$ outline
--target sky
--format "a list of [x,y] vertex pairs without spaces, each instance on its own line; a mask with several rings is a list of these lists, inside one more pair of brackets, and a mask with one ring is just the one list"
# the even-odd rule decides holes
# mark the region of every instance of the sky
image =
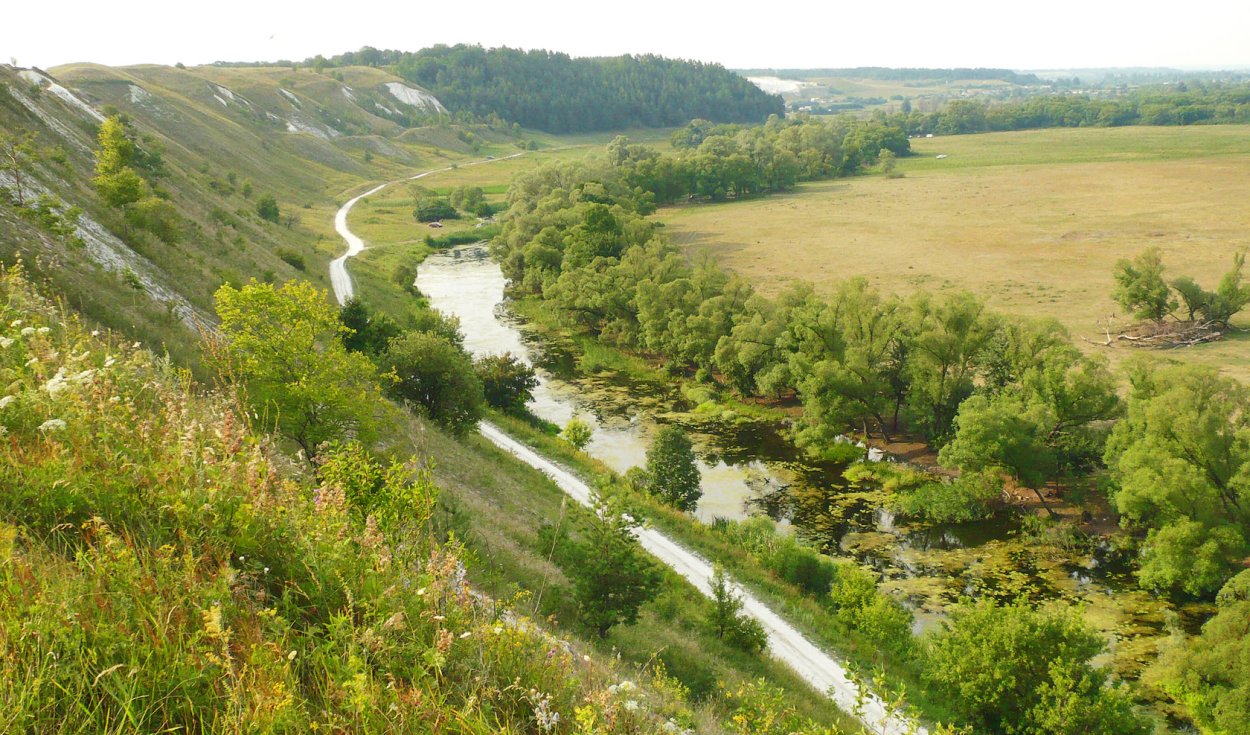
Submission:
[[573,2],[379,0],[367,2],[236,0],[60,0],[54,4],[27,0],[6,0],[0,15],[0,61],[47,68],[81,60],[112,65],[149,63],[194,65],[216,61],[299,60],[319,54],[329,56],[365,46],[414,50],[440,43],[551,49],[582,56],[652,53],[719,63],[731,68],[805,68],[862,66],[995,67],[1020,70],[1148,66],[1188,68],[1250,68],[1250,0],[1191,0],[1181,3],[1152,0],[1056,0],[1049,2],[950,0],[943,2],[830,0],[786,3],[629,0],[621,3]]

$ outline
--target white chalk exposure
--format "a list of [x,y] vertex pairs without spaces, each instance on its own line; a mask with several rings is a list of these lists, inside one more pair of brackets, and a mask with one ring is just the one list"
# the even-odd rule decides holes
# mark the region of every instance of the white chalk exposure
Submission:
[[803,86],[807,86],[807,83],[797,80],[784,79],[774,76],[758,76],[754,77],[746,77],[748,81],[753,83],[764,91],[773,94],[790,94],[797,93]]
[[101,123],[104,119],[103,115],[73,93],[47,76],[33,69],[23,69],[18,74],[24,79],[45,88],[50,92],[68,104],[88,114]]
[[340,91],[344,97],[350,101],[355,102],[355,97],[353,91],[350,87],[343,86]]
[[134,84],[130,84],[128,88],[130,102],[133,104],[142,104],[148,102],[151,98],[151,94],[142,88]]
[[446,109],[437,98],[425,91],[413,88],[398,82],[387,82],[385,86],[391,95],[401,102],[427,112],[446,112]]
[[278,92],[290,102],[290,103],[296,107],[302,107],[302,103],[296,95],[286,89],[278,88]]
[[337,131],[312,124],[298,118],[292,118],[286,120],[286,127],[288,132],[293,133],[304,133],[312,135],[323,140],[329,140],[342,134]]

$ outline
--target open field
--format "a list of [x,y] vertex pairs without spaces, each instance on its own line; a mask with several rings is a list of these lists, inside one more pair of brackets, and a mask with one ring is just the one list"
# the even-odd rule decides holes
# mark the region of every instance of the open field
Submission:
[[[914,157],[900,161],[901,179],[870,176],[801,185],[795,192],[751,201],[673,207],[659,213],[674,241],[693,254],[710,251],[722,264],[747,276],[764,292],[775,293],[795,279],[807,279],[826,289],[841,279],[861,274],[883,290],[905,295],[920,287],[938,291],[967,288],[988,298],[993,306],[1009,313],[1056,317],[1078,337],[1102,340],[1100,322],[1119,310],[1111,298],[1114,262],[1154,245],[1162,249],[1171,277],[1188,274],[1212,289],[1236,252],[1250,244],[1250,128],[1235,126],[1177,128],[1071,129],[1002,133],[913,140]],[[1244,332],[1222,342],[1167,354],[1216,365],[1244,380],[1250,380],[1250,341]],[[1121,347],[1108,350],[1115,362],[1141,351]]]

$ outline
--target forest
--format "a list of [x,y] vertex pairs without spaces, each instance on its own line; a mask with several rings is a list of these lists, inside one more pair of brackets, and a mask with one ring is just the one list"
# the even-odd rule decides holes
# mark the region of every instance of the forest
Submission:
[[749,81],[719,65],[645,55],[604,58],[576,58],[557,52],[462,45],[439,45],[412,53],[368,48],[332,57],[307,60],[309,65],[334,66],[390,66],[396,74],[429,90],[451,109],[484,117],[493,114],[526,127],[554,133],[564,133],[680,125],[697,117],[719,122],[761,122],[771,114],[783,114],[782,98],[765,93]]
[[906,108],[901,112],[885,115],[883,122],[902,128],[910,135],[952,135],[983,132],[1068,127],[1147,125],[1176,125],[1242,123],[1250,121],[1250,83],[1194,82],[1144,87],[1115,97],[1066,94],[1036,97],[1020,101],[995,103],[973,100],[954,100],[937,111],[925,113]]

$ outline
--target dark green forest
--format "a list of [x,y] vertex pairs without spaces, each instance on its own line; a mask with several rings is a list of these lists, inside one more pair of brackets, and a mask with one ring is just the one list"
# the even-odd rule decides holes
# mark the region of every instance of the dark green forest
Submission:
[[783,114],[782,98],[765,93],[749,81],[719,65],[648,55],[577,59],[556,51],[440,45],[414,52],[367,48],[326,59],[309,59],[306,64],[326,66],[389,66],[400,76],[429,90],[451,109],[484,117],[493,114],[520,125],[555,133],[583,132],[631,128],[676,126],[698,117],[717,122],[763,122],[770,114]]

